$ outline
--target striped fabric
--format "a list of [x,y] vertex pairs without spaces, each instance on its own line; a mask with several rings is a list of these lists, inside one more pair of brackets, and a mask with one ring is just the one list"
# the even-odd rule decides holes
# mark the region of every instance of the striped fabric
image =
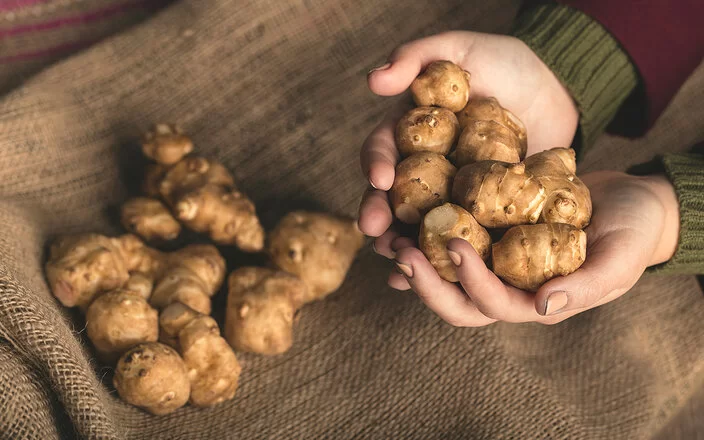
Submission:
[[102,39],[142,20],[170,2],[170,0],[0,0],[0,93],[4,93],[46,66],[70,55]]

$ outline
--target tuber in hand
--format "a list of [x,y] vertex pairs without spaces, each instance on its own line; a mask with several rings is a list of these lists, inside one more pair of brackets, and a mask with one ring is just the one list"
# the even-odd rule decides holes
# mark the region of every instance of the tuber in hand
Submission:
[[470,243],[484,261],[488,258],[491,242],[488,232],[464,209],[454,204],[446,203],[427,213],[422,222],[419,237],[419,247],[443,279],[452,282],[458,282],[455,265],[450,259],[447,252],[447,243],[454,238],[460,238]]
[[586,254],[586,235],[584,231],[578,229],[571,225],[559,223],[515,226],[509,229],[499,242],[492,245],[492,255],[493,271],[506,282],[518,288],[534,292],[547,281],[557,276],[565,276],[577,270],[585,260]]
[[425,70],[413,82],[410,87],[413,98],[417,106],[436,106],[446,108],[453,112],[460,112],[468,102],[470,91],[470,74],[457,65],[449,61],[435,61],[428,65]]
[[423,215],[431,209],[449,201],[453,178],[457,170],[444,156],[432,153],[419,153],[406,158],[397,165],[395,179],[392,187],[389,192],[390,202],[395,215],[402,222],[412,224],[419,223]]
[[306,295],[307,290],[305,284],[295,276],[274,269],[254,267],[243,267],[230,274],[225,327],[225,338],[235,350],[271,355],[283,353],[291,347],[293,340],[293,326],[296,314]]
[[148,342],[137,345],[125,353],[118,362],[113,380],[113,384],[123,400],[135,406],[140,407],[156,415],[168,414],[185,405],[189,398],[191,388],[185,364],[177,352],[170,347],[156,342]]
[[426,152],[447,155],[457,140],[460,130],[456,116],[451,111],[444,108],[432,107],[419,107],[411,110],[404,115],[398,123],[395,134],[396,144],[401,156],[406,157],[415,153]]
[[357,253],[364,243],[364,236],[358,228],[355,220],[319,213],[296,211],[288,214],[283,218],[269,235],[268,251],[272,261],[277,267],[298,277],[307,285],[307,291],[303,299],[303,303],[321,299],[339,288],[343,281]]

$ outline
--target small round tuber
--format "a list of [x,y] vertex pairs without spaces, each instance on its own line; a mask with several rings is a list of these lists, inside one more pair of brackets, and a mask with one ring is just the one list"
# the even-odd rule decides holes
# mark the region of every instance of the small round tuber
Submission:
[[395,134],[396,144],[401,156],[406,157],[415,153],[426,152],[447,155],[456,141],[460,131],[456,116],[449,109],[434,107],[420,107],[409,110],[398,123]]
[[295,211],[286,215],[270,233],[268,249],[272,262],[279,268],[300,278],[308,288],[303,302],[305,303],[323,298],[340,287],[357,253],[364,243],[364,236],[358,228],[355,220],[322,213]]
[[460,238],[470,243],[484,261],[488,258],[491,242],[488,232],[475,220],[469,212],[459,206],[450,203],[446,203],[428,212],[423,219],[420,230],[419,239],[419,247],[437,271],[441,278],[451,282],[458,282],[455,264],[450,260],[447,250],[447,243],[454,238]]
[[[518,162],[524,158],[527,150],[527,131],[525,126],[520,119],[507,109],[502,107],[496,98],[492,97],[476,98],[469,101],[463,110],[457,113],[457,118],[462,130],[472,121],[493,121],[507,128],[513,133],[520,143],[520,159],[512,162]],[[495,160],[503,160],[496,158],[488,158]]]
[[469,100],[470,88],[470,74],[455,64],[449,61],[435,61],[428,65],[425,70],[413,82],[410,87],[413,98],[417,106],[436,106],[446,108],[453,112],[458,112],[462,110]]
[[565,276],[577,270],[584,262],[586,255],[586,236],[585,232],[571,225],[559,223],[515,226],[509,229],[499,242],[492,245],[492,255],[493,271],[506,282],[518,288],[533,292],[537,291],[545,282],[557,276]]
[[481,161],[462,167],[455,177],[452,192],[453,200],[469,211],[481,225],[488,228],[505,227],[523,224],[532,224],[537,222],[546,199],[545,189],[535,177],[527,170],[524,163],[513,164],[495,161]]
[[193,150],[193,143],[189,137],[183,133],[180,127],[172,124],[157,124],[150,130],[145,135],[142,142],[142,150],[145,155],[160,164],[167,165],[173,165],[179,161]]
[[452,186],[452,182],[457,170],[444,156],[432,153],[419,153],[406,158],[397,165],[395,179],[392,187],[389,192],[390,202],[396,217],[402,222],[412,224],[419,223],[423,215],[431,209],[444,203],[450,199],[450,193]]
[[268,268],[244,267],[233,272],[229,278],[229,292],[227,302],[225,329],[225,337],[232,347],[239,351],[253,352],[268,355],[281,354],[291,347],[293,339],[293,327],[296,313],[306,296],[306,286],[300,279],[287,273]]
[[121,223],[127,230],[138,235],[148,241],[169,241],[177,238],[181,230],[181,226],[168,209],[161,201],[154,199],[142,197],[138,197],[127,201],[121,208]]
[[148,342],[137,345],[125,353],[118,362],[113,380],[113,384],[121,398],[128,403],[146,410],[155,415],[166,415],[185,405],[189,398],[191,387],[186,367],[183,361],[176,351],[170,347],[156,342]]
[[118,289],[101,295],[91,303],[86,312],[86,325],[88,337],[95,347],[101,359],[110,363],[114,362],[120,355],[133,346],[142,342],[153,342],[157,341],[159,329],[158,322],[158,314],[138,292],[122,289]]

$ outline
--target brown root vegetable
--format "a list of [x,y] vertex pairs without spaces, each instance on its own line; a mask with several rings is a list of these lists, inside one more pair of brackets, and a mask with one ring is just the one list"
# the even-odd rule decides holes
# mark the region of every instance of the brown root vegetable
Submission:
[[130,277],[127,282],[123,287],[125,290],[129,290],[137,293],[146,300],[150,300],[149,299],[153,290],[154,282],[153,276],[148,276],[148,275],[136,272],[132,272],[134,273],[130,273]]
[[191,387],[186,367],[183,361],[176,351],[170,347],[156,342],[148,342],[137,345],[125,353],[118,362],[113,380],[113,384],[121,398],[128,403],[141,408],[155,415],[162,415],[170,413],[185,405],[189,398]]
[[282,354],[291,347],[293,339],[293,329],[296,313],[306,296],[307,288],[299,278],[284,272],[268,268],[244,267],[233,272],[229,277],[229,292],[227,302],[225,329],[225,336],[230,345],[237,350],[268,355]]
[[413,82],[410,87],[413,98],[417,106],[436,106],[446,108],[453,112],[459,112],[465,107],[469,99],[470,89],[470,74],[455,64],[449,61],[434,61]]
[[499,242],[492,245],[492,255],[493,271],[506,282],[518,288],[533,292],[537,291],[545,282],[557,276],[565,276],[577,270],[584,262],[586,255],[586,236],[585,232],[571,225],[559,223],[515,226],[509,229]]
[[173,302],[164,308],[159,315],[159,342],[163,343],[172,347],[177,350],[179,350],[178,336],[180,331],[189,323],[199,316],[205,316],[181,302]]
[[286,215],[269,235],[268,251],[273,263],[279,268],[300,278],[308,287],[303,303],[321,299],[339,288],[364,241],[364,236],[358,228],[355,220],[322,213],[296,211]]
[[592,211],[592,205],[589,188],[575,175],[576,167],[575,151],[570,148],[554,148],[528,157],[525,161],[526,168],[534,175],[545,188],[547,196],[545,205],[541,212],[540,222],[549,223],[569,223],[579,229],[584,229],[590,222]]
[[510,163],[519,163],[525,155],[526,150],[517,137],[506,127],[494,121],[474,120],[468,122],[460,135],[455,152],[458,167],[485,160],[492,160]]
[[[519,118],[507,109],[502,107],[496,98],[492,97],[476,98],[469,101],[465,107],[457,114],[458,122],[463,130],[472,121],[480,120],[483,121],[493,121],[509,129],[519,140],[521,154],[519,154],[521,160],[525,157],[527,146],[527,131],[525,126]],[[497,161],[502,159],[493,159]]]
[[160,164],[169,165],[173,165],[179,161],[193,150],[193,143],[189,137],[185,135],[180,127],[172,124],[157,124],[149,131],[145,135],[142,141],[142,150],[145,155]]
[[179,349],[188,370],[188,377],[191,383],[190,403],[199,407],[209,407],[234,398],[237,389],[241,368],[232,349],[221,335],[216,321],[209,316],[201,315],[188,322],[178,333]]
[[389,192],[390,202],[395,215],[402,222],[412,224],[419,223],[423,215],[431,209],[449,201],[453,179],[457,170],[444,156],[432,153],[419,153],[406,158],[397,165],[395,179],[392,187]]
[[458,282],[456,267],[448,256],[447,247],[448,242],[454,238],[460,238],[470,243],[484,261],[488,258],[491,242],[488,232],[473,218],[471,214],[461,207],[450,203],[446,203],[426,213],[422,222],[419,237],[419,247],[442,278],[451,282]]
[[483,161],[464,166],[460,169],[455,177],[452,192],[453,200],[469,211],[481,225],[488,228],[505,227],[516,225],[536,223],[546,200],[545,187],[528,171],[524,163],[512,164],[495,161]]
[[124,228],[148,241],[168,241],[176,239],[180,233],[181,229],[181,225],[173,216],[167,207],[160,200],[144,197],[139,197],[127,201],[121,208],[121,222]]
[[401,156],[406,157],[415,153],[426,152],[447,155],[456,141],[460,131],[456,116],[449,109],[434,107],[419,107],[411,110],[403,116],[397,125],[395,134],[396,144]]
[[159,185],[160,194],[171,208],[175,217],[196,232],[208,234],[212,240],[219,244],[228,245],[235,245],[244,251],[253,252],[261,250],[264,244],[264,232],[257,216],[254,204],[241,192],[236,189],[234,180],[228,171],[220,164],[197,157],[187,157],[170,168],[164,175]]
[[191,245],[167,255],[165,268],[156,282],[150,301],[151,305],[156,308],[161,309],[174,302],[182,302],[197,311],[204,314],[210,314],[211,308],[211,298],[217,291],[223,282],[225,274],[225,262],[217,249],[211,245]]
[[91,303],[86,312],[86,321],[87,335],[95,347],[101,359],[109,363],[114,362],[128,349],[142,342],[156,342],[158,337],[158,314],[138,292],[122,289],[118,289],[101,295]]

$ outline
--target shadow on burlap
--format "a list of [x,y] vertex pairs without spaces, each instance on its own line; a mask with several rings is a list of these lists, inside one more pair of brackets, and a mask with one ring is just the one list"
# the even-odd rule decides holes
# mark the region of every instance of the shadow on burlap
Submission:
[[[497,324],[483,329],[456,329],[440,321],[411,294],[395,292],[384,286],[390,264],[366,248],[361,254],[342,289],[327,300],[304,308],[292,351],[278,357],[240,356],[245,370],[235,400],[208,410],[185,408],[159,419],[122,403],[110,388],[110,371],[93,364],[80,319],[55,305],[41,274],[47,241],[57,234],[76,231],[119,232],[110,212],[136,188],[143,164],[134,140],[152,121],[176,121],[188,128],[202,154],[224,161],[257,204],[269,227],[287,208],[312,207],[353,215],[366,185],[358,169],[358,147],[391,101],[373,97],[365,87],[366,70],[381,62],[397,43],[446,29],[507,30],[516,12],[516,1],[359,2],[345,1],[181,1],[147,22],[51,68],[0,100],[0,431],[6,438],[142,438],[146,439],[255,438],[484,438],[636,439],[650,437],[665,427],[704,383],[704,301],[695,277],[643,278],[626,297],[555,326]],[[704,70],[700,68],[649,136],[636,142],[606,137],[585,158],[582,170],[623,169],[665,151],[683,151],[704,137]],[[231,265],[246,263],[240,254]]]

